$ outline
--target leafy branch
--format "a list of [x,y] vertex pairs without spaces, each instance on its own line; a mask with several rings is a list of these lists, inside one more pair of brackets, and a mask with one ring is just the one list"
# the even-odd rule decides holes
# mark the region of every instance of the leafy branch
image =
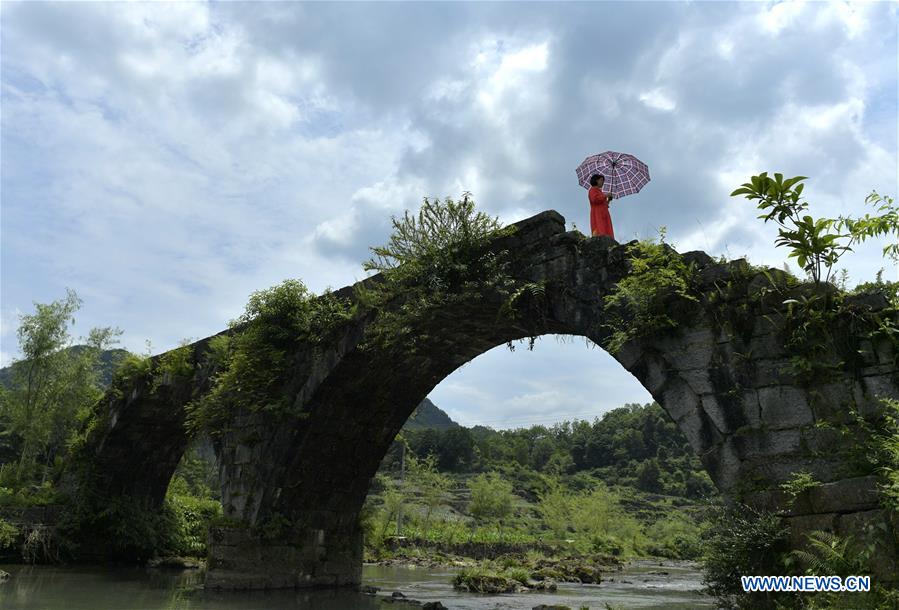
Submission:
[[[772,221],[779,226],[776,245],[790,248],[789,258],[797,258],[797,263],[811,276],[815,284],[819,284],[823,278],[824,282],[830,282],[834,266],[842,255],[852,250],[852,246],[872,238],[893,235],[899,238],[899,209],[891,197],[885,197],[873,192],[866,198],[866,203],[876,206],[876,215],[866,214],[862,219],[842,216],[836,219],[816,218],[804,213],[808,210],[808,202],[802,198],[805,176],[796,176],[785,180],[782,174],[776,172],[773,179],[764,171],[732,192],[731,196],[743,195],[747,200],[758,201],[757,208],[765,213],[757,217],[767,222]],[[893,243],[884,247],[883,254],[899,263],[899,243]]]

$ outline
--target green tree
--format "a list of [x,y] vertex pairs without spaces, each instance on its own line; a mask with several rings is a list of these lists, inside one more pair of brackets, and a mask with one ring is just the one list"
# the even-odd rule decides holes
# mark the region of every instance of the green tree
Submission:
[[[802,196],[804,176],[798,176],[784,180],[782,173],[775,173],[773,179],[764,171],[732,192],[731,196],[744,195],[749,201],[758,201],[757,208],[765,213],[758,217],[766,222],[773,221],[779,226],[776,246],[786,246],[790,249],[789,258],[796,258],[800,267],[808,273],[816,284],[830,281],[833,267],[842,255],[851,250],[853,245],[875,237],[893,236],[899,239],[899,209],[891,197],[884,197],[872,191],[865,202],[876,207],[877,214],[856,218],[842,216],[836,219],[816,218],[804,213],[808,210],[808,203]],[[892,243],[883,248],[883,254],[899,261],[899,245]]]
[[411,453],[407,455],[407,465],[410,483],[417,488],[420,499],[426,511],[423,532],[427,538],[432,514],[444,501],[451,485],[451,479],[437,470],[437,458],[432,454],[423,459],[417,459]]
[[82,302],[73,290],[67,290],[66,298],[47,304],[35,303],[35,313],[21,315],[17,335],[22,358],[13,362],[12,388],[0,395],[0,417],[8,424],[10,433],[22,440],[16,476],[20,480],[37,464],[49,464],[59,455],[77,422],[88,414],[90,409],[102,394],[98,378],[100,354],[115,343],[122,331],[108,327],[91,329],[82,346],[73,347],[69,329]]
[[591,490],[579,495],[572,515],[573,527],[581,539],[588,542],[591,550],[615,555],[637,552],[643,543],[642,527],[637,520],[626,513],[620,502],[620,496],[600,482]]
[[557,479],[550,481],[546,490],[538,495],[538,510],[545,525],[553,534],[557,540],[567,539],[573,528],[573,516],[576,509],[577,497],[564,489]]
[[877,214],[873,216],[868,214],[860,218],[855,218],[840,216],[837,220],[836,225],[839,229],[848,231],[853,243],[859,243],[875,237],[887,237],[891,235],[895,238],[887,245],[883,247],[883,255],[890,258],[894,263],[899,263],[899,208],[892,197],[879,195],[875,190],[864,199],[866,203],[875,207]]
[[[373,482],[371,490],[363,508],[361,519],[366,538],[366,544],[376,548],[381,546],[386,538],[390,535],[391,528],[397,527],[397,518],[406,499],[404,492],[396,482],[386,475],[378,473]],[[400,530],[395,530],[396,535],[400,534]],[[376,501],[380,499],[380,504]]]
[[471,495],[469,507],[469,512],[477,522],[495,522],[499,524],[501,537],[504,523],[512,513],[514,497],[512,485],[495,472],[481,474],[469,481],[469,488]]
[[653,458],[642,463],[637,470],[637,487],[644,491],[655,493],[661,492],[661,485],[660,478],[661,474],[657,460]]
[[474,442],[468,429],[461,427],[447,429],[439,435],[437,460],[439,469],[457,472],[472,465],[474,458]]

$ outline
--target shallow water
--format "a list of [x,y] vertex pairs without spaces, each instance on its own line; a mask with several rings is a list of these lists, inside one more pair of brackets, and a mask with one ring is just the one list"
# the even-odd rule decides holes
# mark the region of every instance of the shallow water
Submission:
[[440,600],[450,610],[530,609],[539,604],[564,604],[576,609],[584,606],[603,610],[607,605],[630,609],[667,608],[673,609],[714,608],[712,600],[699,594],[700,574],[694,565],[667,563],[663,566],[647,562],[637,562],[618,572],[608,574],[606,581],[598,585],[560,584],[557,593],[525,593],[502,595],[480,595],[455,592],[450,585],[454,570],[365,565],[363,569],[363,583],[382,589],[376,597],[347,591],[319,590],[314,591],[216,592],[202,590],[202,574],[197,571],[177,571],[131,568],[66,567],[6,565],[0,567],[11,574],[10,580],[0,584],[0,608],[12,610],[182,610],[216,609],[221,610],[289,609],[294,610],[369,610],[390,608],[401,610],[413,607],[405,604],[388,604],[380,601],[394,591],[400,591],[408,597],[423,601]]

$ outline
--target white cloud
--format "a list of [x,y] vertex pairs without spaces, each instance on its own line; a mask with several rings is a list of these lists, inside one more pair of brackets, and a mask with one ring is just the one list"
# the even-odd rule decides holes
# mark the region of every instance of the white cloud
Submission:
[[799,19],[805,8],[806,4],[804,1],[798,0],[794,1],[783,1],[769,2],[766,9],[761,11],[758,16],[763,30],[771,34],[776,35],[788,28]]
[[657,88],[640,94],[639,100],[644,103],[647,107],[668,112],[675,110],[677,106],[676,102],[667,94],[661,89]]
[[[146,337],[160,350],[175,346],[181,337],[211,334],[240,312],[249,292],[298,276],[317,291],[357,280],[368,247],[386,240],[390,215],[417,208],[422,196],[457,196],[467,188],[484,209],[508,222],[554,207],[585,230],[588,221],[583,189],[574,183],[573,168],[588,154],[607,149],[633,152],[650,164],[653,180],[641,194],[612,208],[617,234],[649,237],[663,223],[676,246],[751,256],[754,262],[779,266],[785,254],[773,247],[774,229],[756,220],[753,204],[727,196],[752,174],[765,170],[811,176],[805,193],[820,215],[857,212],[870,188],[896,195],[896,28],[872,30],[871,24],[896,22],[895,3],[700,3],[624,4],[613,13],[588,2],[558,12],[541,5],[522,5],[514,13],[486,4],[430,5],[72,3],[3,3],[2,10],[3,263],[2,358],[14,352],[8,313],[61,297],[70,285],[86,300],[78,328],[114,324],[126,329],[125,346],[140,351]],[[481,358],[437,388],[434,401],[464,422],[477,416],[510,422],[516,417],[565,417],[585,405],[601,410],[647,397],[632,378],[598,350],[559,352],[551,341],[538,344],[537,360],[519,352]],[[862,280],[883,265],[876,243],[846,259],[852,276]],[[601,12],[609,28],[603,45],[596,45],[593,23]],[[557,373],[566,367],[579,373],[564,379]]]
[[354,234],[359,227],[359,222],[355,210],[352,210],[339,216],[324,221],[317,225],[314,232],[314,238],[326,240],[341,245],[348,245],[354,238]]
[[479,53],[474,63],[475,68],[480,72],[476,98],[489,117],[498,124],[507,126],[513,115],[522,110],[537,110],[545,100],[544,92],[540,86],[539,75],[547,70],[549,50],[548,42],[524,46],[512,52],[496,51],[494,57],[485,57],[484,52]]
[[733,40],[727,36],[723,36],[718,40],[717,48],[719,53],[724,59],[729,60],[733,58],[734,44]]

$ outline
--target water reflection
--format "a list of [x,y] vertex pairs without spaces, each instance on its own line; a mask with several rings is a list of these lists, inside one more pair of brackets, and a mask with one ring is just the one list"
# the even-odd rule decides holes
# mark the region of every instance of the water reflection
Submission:
[[[384,604],[377,598],[349,591],[319,590],[236,592],[205,591],[202,587],[202,574],[198,571],[171,571],[134,568],[62,567],[6,565],[1,567],[12,574],[11,580],[0,584],[0,608],[12,610],[203,610],[207,609],[226,610],[286,609],[295,610],[373,610],[387,608],[401,610],[411,607],[404,604]],[[441,600],[449,609],[457,610],[530,609],[539,604],[562,604],[574,607],[606,608],[606,604],[624,608],[714,608],[713,602],[695,592],[699,587],[698,573],[693,566],[667,566],[664,571],[647,564],[633,566],[625,571],[610,575],[610,580],[600,585],[562,585],[556,594],[527,593],[497,596],[480,596],[455,592],[450,585],[452,571],[394,567],[364,566],[364,583],[382,588],[382,596],[398,589],[410,598],[426,601]]]

